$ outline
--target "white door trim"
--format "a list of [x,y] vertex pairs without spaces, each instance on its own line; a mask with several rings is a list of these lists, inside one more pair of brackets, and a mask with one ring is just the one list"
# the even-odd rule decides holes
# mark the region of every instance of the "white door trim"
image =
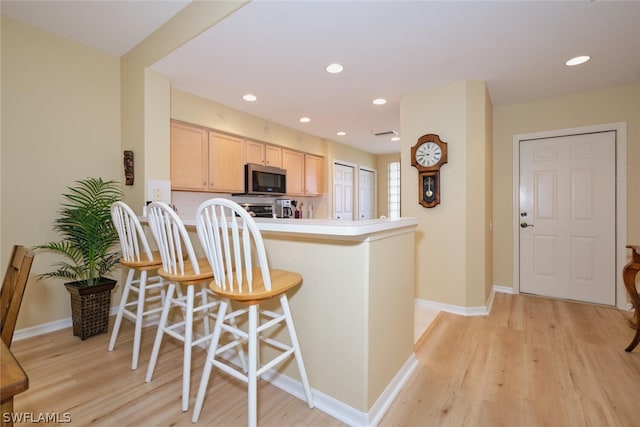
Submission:
[[513,293],[520,293],[519,248],[520,208],[519,204],[520,172],[519,162],[520,154],[520,141],[525,140],[546,138],[598,132],[615,131],[616,135],[616,279],[616,306],[620,309],[628,309],[627,297],[621,272],[626,262],[627,256],[626,250],[627,238],[626,230],[627,210],[626,184],[627,178],[626,168],[627,154],[627,126],[626,122],[613,123],[575,128],[513,135],[513,188],[512,201],[513,205],[512,220],[513,246]]

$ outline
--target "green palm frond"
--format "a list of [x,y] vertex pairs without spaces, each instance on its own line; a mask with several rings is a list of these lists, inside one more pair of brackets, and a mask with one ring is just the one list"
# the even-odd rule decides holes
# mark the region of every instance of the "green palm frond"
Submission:
[[120,255],[115,247],[118,240],[118,234],[111,220],[110,206],[116,201],[120,200],[122,193],[118,181],[104,181],[100,178],[88,178],[84,180],[75,181],[76,185],[68,188],[69,192],[63,195],[65,200],[61,205],[59,216],[54,222],[53,228],[62,236],[62,240],[58,242],[52,242],[37,246],[35,249],[50,251],[68,258],[68,262],[62,261],[54,264],[55,271],[39,275],[39,279],[46,277],[85,282],[86,287],[97,284],[99,278],[111,271],[119,261]]

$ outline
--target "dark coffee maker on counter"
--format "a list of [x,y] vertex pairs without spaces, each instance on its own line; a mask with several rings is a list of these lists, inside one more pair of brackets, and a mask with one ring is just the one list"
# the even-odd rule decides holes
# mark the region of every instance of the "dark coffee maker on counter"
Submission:
[[276,202],[275,208],[276,218],[289,218],[293,217],[292,201],[289,199],[277,199]]

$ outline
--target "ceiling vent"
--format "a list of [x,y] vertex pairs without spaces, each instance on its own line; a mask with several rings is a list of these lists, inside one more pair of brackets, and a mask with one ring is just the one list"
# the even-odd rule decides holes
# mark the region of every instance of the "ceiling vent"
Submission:
[[390,130],[390,131],[377,132],[371,131],[374,136],[381,136],[394,135],[398,135],[398,132],[394,130]]

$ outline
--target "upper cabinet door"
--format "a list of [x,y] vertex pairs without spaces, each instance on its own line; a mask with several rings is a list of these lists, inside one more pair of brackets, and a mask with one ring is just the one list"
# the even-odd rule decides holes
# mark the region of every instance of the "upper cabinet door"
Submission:
[[171,138],[170,149],[170,176],[172,189],[179,190],[188,190],[203,191],[207,190],[209,184],[208,177],[208,136],[206,130],[193,126],[184,125],[176,123],[171,123],[170,138]]
[[323,158],[315,155],[305,154],[305,195],[321,195],[323,191],[323,179],[324,175],[323,164]]
[[239,138],[213,132],[209,132],[209,191],[220,192],[239,193],[244,191],[244,141]]
[[275,167],[282,167],[282,148],[277,146],[255,141],[247,140],[245,145],[246,149],[246,162],[265,165]]
[[264,143],[248,140],[246,142],[246,163],[265,164],[265,145]]
[[287,195],[304,195],[304,154],[300,152],[283,149],[282,152],[282,168],[287,171]]
[[282,167],[282,148],[274,145],[265,144],[265,164],[269,166],[276,167]]

